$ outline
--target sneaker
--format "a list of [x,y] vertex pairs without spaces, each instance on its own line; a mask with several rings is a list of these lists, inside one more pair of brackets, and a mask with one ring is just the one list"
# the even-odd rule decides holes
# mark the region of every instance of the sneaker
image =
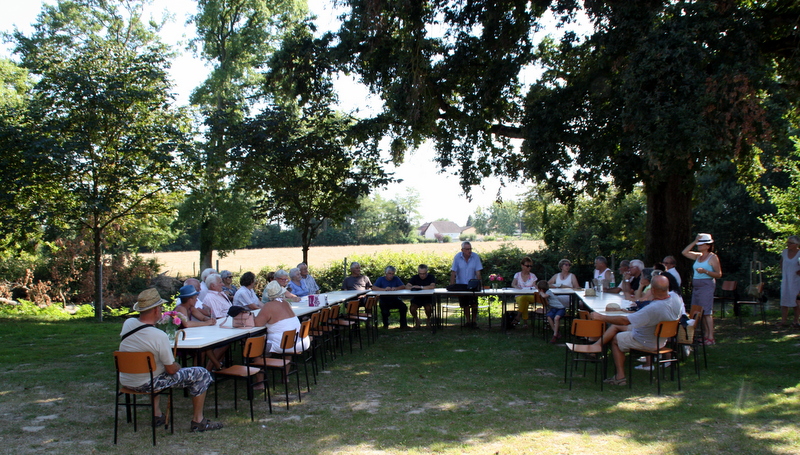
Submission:
[[692,351],[692,350],[691,346],[685,345],[683,347],[684,355],[685,357],[689,357]]
[[553,336],[549,342],[551,344],[556,344],[558,341],[558,337],[554,336]]
[[653,368],[653,366],[652,365],[638,365],[633,368],[637,370],[651,371]]
[[646,363],[647,361],[647,357],[643,356],[635,360],[640,363]]

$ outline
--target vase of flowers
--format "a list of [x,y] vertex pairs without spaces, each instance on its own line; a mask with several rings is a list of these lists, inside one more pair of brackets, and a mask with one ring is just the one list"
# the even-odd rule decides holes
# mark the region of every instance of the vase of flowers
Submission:
[[162,313],[161,319],[157,322],[157,326],[163,330],[168,335],[170,342],[174,342],[176,331],[180,328],[182,321],[182,314],[176,311],[172,310]]
[[503,281],[503,277],[499,275],[495,274],[491,274],[489,277],[491,284],[492,289],[497,289],[501,286]]

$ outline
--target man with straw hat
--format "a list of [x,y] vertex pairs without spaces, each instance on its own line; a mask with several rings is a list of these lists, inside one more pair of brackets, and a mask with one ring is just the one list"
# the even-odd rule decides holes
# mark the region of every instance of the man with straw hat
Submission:
[[[222,423],[212,422],[204,418],[203,409],[207,390],[213,380],[209,372],[203,367],[191,367],[183,368],[175,361],[167,334],[154,326],[162,316],[162,306],[165,302],[154,287],[141,292],[132,310],[140,312],[139,318],[131,318],[125,321],[121,333],[120,351],[131,352],[152,352],[157,366],[153,372],[155,388],[160,390],[169,387],[186,388],[192,397],[193,413],[190,430],[200,432],[222,428]],[[150,392],[150,374],[120,374],[121,385],[140,392]],[[157,426],[165,425],[167,421],[166,416],[161,413],[157,395],[153,408]]]

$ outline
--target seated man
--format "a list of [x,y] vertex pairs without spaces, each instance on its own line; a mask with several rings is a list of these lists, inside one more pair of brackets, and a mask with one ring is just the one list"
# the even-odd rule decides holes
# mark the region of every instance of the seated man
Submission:
[[301,273],[299,268],[292,268],[289,272],[289,277],[288,290],[293,294],[298,297],[303,297],[309,295],[309,290],[305,286],[305,284],[302,280]]
[[[140,293],[132,310],[140,312],[139,317],[126,320],[121,331],[120,351],[129,352],[141,352],[145,351],[153,353],[156,364],[153,372],[155,387],[159,389],[170,387],[186,388],[192,397],[193,413],[190,430],[200,432],[219,429],[224,425],[217,422],[213,423],[204,417],[203,408],[207,389],[213,381],[210,373],[202,367],[193,367],[183,368],[175,361],[167,334],[154,326],[162,315],[162,306],[165,302],[154,287]],[[120,384],[138,392],[150,392],[150,374],[120,374]],[[159,396],[156,396],[153,410],[157,427],[167,424],[167,418],[161,411],[159,405]]]
[[[682,300],[676,295],[669,293],[669,281],[664,275],[658,275],[653,278],[651,285],[654,300],[644,308],[636,312],[623,316],[611,316],[603,315],[598,312],[591,313],[591,319],[604,321],[612,325],[608,328],[601,341],[605,344],[612,342],[612,353],[616,368],[615,376],[606,380],[607,383],[618,385],[626,385],[625,368],[624,370],[625,355],[631,348],[652,350],[656,348],[655,329],[659,322],[676,320],[681,316]],[[665,338],[659,347],[663,347],[666,342]]]
[[[388,330],[389,322],[390,309],[398,309],[400,314],[400,329],[407,329],[407,307],[403,301],[397,296],[381,295],[379,299],[379,304],[384,328]],[[375,291],[395,291],[405,289],[403,282],[395,275],[396,269],[392,265],[385,268],[385,276],[378,278],[372,288]]]
[[372,283],[369,277],[361,274],[361,266],[357,261],[350,264],[350,275],[344,279],[342,286],[342,290],[368,290],[372,287]]
[[307,263],[301,263],[296,267],[300,270],[301,276],[301,280],[304,284],[305,288],[309,290],[309,294],[320,294],[320,289],[313,276],[309,272]]
[[626,260],[621,260],[618,269],[622,277],[620,280],[615,282],[616,286],[605,289],[605,292],[618,293],[622,291],[622,282],[624,279],[625,275],[629,273],[629,265],[630,261]]
[[642,271],[646,268],[642,260],[630,260],[628,274],[623,275],[622,288],[622,292],[627,300],[635,300],[635,292],[639,288],[642,277]]
[[[430,289],[434,289],[436,284],[436,279],[434,275],[428,273],[428,266],[421,263],[418,267],[418,275],[411,277],[406,285],[406,289],[415,290]],[[419,307],[423,306],[429,326],[432,314],[432,308],[433,296],[425,295],[427,296],[416,296],[411,298],[410,310],[413,318],[415,328],[420,327],[418,312]]]
[[208,308],[211,313],[211,315],[218,319],[223,318],[227,316],[227,312],[231,305],[231,303],[223,292],[223,285],[221,276],[218,274],[211,274],[206,278],[205,283],[208,289],[205,299],[203,302],[204,306]]
[[[293,302],[299,302],[301,299],[286,288],[289,284],[289,273],[282,269],[280,269],[274,273],[274,281],[278,284],[281,289],[280,298]],[[262,292],[262,303],[266,303],[271,300],[266,291]],[[272,281],[269,282],[271,285]]]

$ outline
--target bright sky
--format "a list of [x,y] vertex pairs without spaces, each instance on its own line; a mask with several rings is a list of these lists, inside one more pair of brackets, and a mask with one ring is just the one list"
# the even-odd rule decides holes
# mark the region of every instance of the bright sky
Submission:
[[[457,176],[450,175],[452,171],[439,172],[438,165],[433,161],[434,151],[431,145],[427,144],[418,150],[408,153],[404,164],[398,167],[390,166],[386,169],[404,182],[391,185],[380,194],[387,199],[405,195],[407,188],[417,189],[421,197],[421,205],[418,209],[422,218],[418,221],[423,222],[444,218],[461,225],[465,224],[468,216],[479,207],[489,207],[499,196],[505,200],[515,200],[526,190],[523,186],[509,184],[502,188],[498,179],[484,179],[483,188],[476,187],[471,190],[472,202],[468,201],[459,184]],[[155,16],[159,17],[164,10],[174,15],[174,20],[167,23],[162,32],[162,39],[183,53],[173,63],[172,75],[175,82],[178,103],[185,105],[192,90],[205,79],[208,69],[186,49],[186,44],[194,35],[194,27],[186,24],[187,18],[196,11],[196,2],[192,0],[154,0],[152,7]],[[0,19],[0,31],[12,31],[15,26],[27,34],[32,31],[30,24],[34,23],[43,3],[55,3],[50,0],[6,1]],[[365,88],[352,79],[342,79],[337,83],[340,99],[340,109],[349,112],[367,112],[380,108],[380,100],[370,96]],[[336,13],[332,10],[331,1],[311,0],[309,4],[312,12],[320,18],[317,22],[320,29],[337,29]],[[6,44],[0,47],[0,56],[10,57],[10,46]]]

